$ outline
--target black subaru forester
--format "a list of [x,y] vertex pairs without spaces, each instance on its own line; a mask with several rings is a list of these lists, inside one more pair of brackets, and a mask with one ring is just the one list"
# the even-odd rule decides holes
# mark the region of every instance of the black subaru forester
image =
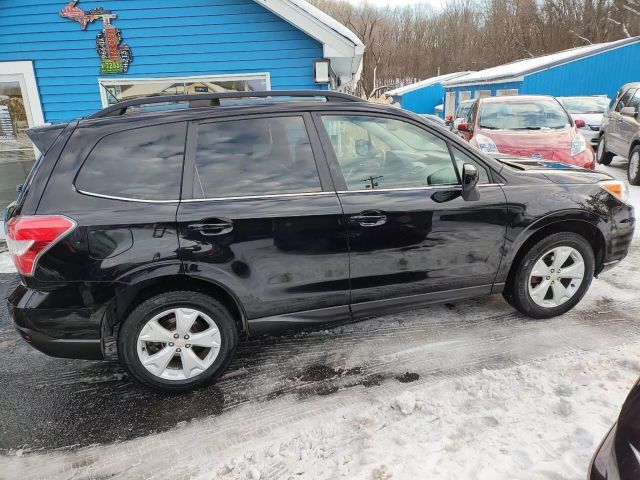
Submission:
[[625,257],[634,231],[633,208],[626,203],[626,185],[606,175],[558,163],[510,157],[491,158],[415,114],[393,107],[374,104],[340,93],[296,91],[209,94],[150,98],[119,103],[82,120],[30,130],[29,135],[42,154],[5,217],[8,246],[22,281],[8,300],[13,321],[24,340],[49,355],[90,359],[119,359],[135,379],[159,390],[182,391],[210,383],[223,372],[233,356],[240,335],[255,335],[328,322],[341,322],[433,303],[501,293],[512,306],[531,318],[545,318],[563,314],[579,302],[595,276]]

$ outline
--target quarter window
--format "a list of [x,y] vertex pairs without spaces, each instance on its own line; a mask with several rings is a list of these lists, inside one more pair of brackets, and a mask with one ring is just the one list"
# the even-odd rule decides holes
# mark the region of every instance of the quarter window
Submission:
[[276,194],[316,192],[321,191],[321,186],[307,131],[302,116],[293,116],[237,120],[202,124],[198,125],[198,135],[196,159],[196,174],[194,194],[205,198],[214,198]]
[[473,158],[454,147],[453,146],[452,150],[458,171],[461,175],[463,166],[466,163],[468,163],[475,166],[479,173],[479,184],[486,184],[490,183],[489,175],[487,169]]
[[166,124],[135,129],[108,135],[102,138],[94,147],[84,163],[76,179],[76,188],[82,192],[117,197],[145,200],[178,200],[180,196],[180,188],[186,132],[186,123]]
[[379,189],[386,188],[407,188],[457,184],[458,180],[446,142],[424,130],[407,122],[388,118],[367,116],[327,115],[322,117],[324,125],[328,133],[339,164],[349,190]]

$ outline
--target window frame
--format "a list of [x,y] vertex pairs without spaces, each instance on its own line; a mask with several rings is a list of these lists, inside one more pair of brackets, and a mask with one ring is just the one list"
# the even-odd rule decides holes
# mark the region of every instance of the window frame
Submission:
[[[479,184],[479,187],[499,185],[495,170],[473,152],[467,142],[454,142],[445,132],[441,132],[435,127],[426,122],[422,122],[405,116],[391,113],[358,110],[332,109],[313,112],[311,116],[323,145],[326,145],[324,152],[337,194],[360,192],[376,193],[375,192],[418,190],[462,190],[461,173],[457,167],[453,153],[454,147],[470,157],[486,169],[490,181],[485,184]],[[458,178],[458,184],[444,185],[432,185],[409,187],[404,187],[369,189],[349,190],[329,135],[324,126],[322,116],[360,116],[385,118],[408,123],[445,142],[453,168]]]
[[[251,198],[263,198],[323,195],[327,193],[336,193],[322,147],[313,122],[308,112],[298,111],[287,111],[285,112],[265,112],[253,114],[238,114],[222,117],[212,117],[196,119],[188,122],[187,133],[181,201],[191,202],[210,201],[224,201]],[[202,124],[214,124],[235,121],[274,118],[279,117],[301,117],[308,135],[313,156],[320,183],[321,190],[316,192],[300,192],[238,195],[231,197],[202,197],[197,193],[200,189],[197,182],[196,171],[196,162],[198,127]]]
[[[189,122],[182,120],[175,120],[165,122],[145,124],[138,125],[133,128],[121,128],[108,132],[96,139],[76,170],[72,183],[72,188],[78,193],[84,195],[100,198],[122,201],[142,203],[156,203],[160,204],[167,203],[179,203],[182,191],[184,178],[184,171],[186,160],[186,145],[188,141]],[[155,199],[145,199],[104,194],[83,190],[77,187],[77,182],[78,178],[87,161],[99,143],[106,138],[110,136],[140,129],[155,127],[160,128],[169,125],[179,125],[185,123],[185,149],[183,153],[181,173],[182,178],[178,180],[179,188],[178,198],[174,199],[159,200]]]
[[[111,105],[108,100],[107,87],[132,84],[151,84],[165,82],[177,82],[189,83],[201,81],[208,81],[215,82],[261,80],[266,81],[266,90],[271,90],[271,77],[269,72],[257,72],[255,73],[242,73],[228,74],[206,75],[184,76],[150,77],[126,77],[110,78],[100,77],[97,79],[102,107],[105,108]],[[134,97],[137,98],[153,98],[149,96]]]

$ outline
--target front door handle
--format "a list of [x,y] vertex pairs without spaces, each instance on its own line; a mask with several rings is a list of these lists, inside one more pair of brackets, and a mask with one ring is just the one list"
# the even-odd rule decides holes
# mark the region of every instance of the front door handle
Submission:
[[350,218],[351,221],[360,225],[364,227],[372,227],[382,225],[387,222],[387,216],[383,212],[375,210],[369,211],[363,211],[356,215],[352,215]]
[[232,221],[228,220],[220,219],[209,219],[211,220],[206,220],[201,223],[197,223],[191,224],[187,227],[190,231],[194,231],[206,236],[221,235],[231,232],[233,229],[233,225]]

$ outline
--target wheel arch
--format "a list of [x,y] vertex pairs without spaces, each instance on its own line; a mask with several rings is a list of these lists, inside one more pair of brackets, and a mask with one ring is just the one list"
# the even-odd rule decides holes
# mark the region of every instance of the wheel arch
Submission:
[[520,235],[519,240],[513,243],[517,246],[513,251],[513,255],[509,264],[508,271],[505,280],[505,289],[512,284],[513,277],[522,258],[531,247],[542,239],[548,236],[556,233],[567,232],[577,233],[585,238],[593,248],[595,259],[595,276],[601,271],[604,265],[604,259],[606,251],[606,241],[605,236],[597,225],[597,217],[593,218],[590,216],[585,218],[584,211],[581,216],[565,217],[546,217],[534,223]]
[[117,335],[119,327],[133,309],[146,300],[156,295],[172,291],[192,291],[206,294],[219,301],[227,308],[234,319],[238,328],[239,333],[248,333],[246,316],[242,304],[234,293],[225,286],[213,281],[180,274],[171,273],[144,278],[136,282],[126,284],[116,290],[116,294],[107,307],[102,325],[103,352],[106,358],[112,358],[116,356]]

